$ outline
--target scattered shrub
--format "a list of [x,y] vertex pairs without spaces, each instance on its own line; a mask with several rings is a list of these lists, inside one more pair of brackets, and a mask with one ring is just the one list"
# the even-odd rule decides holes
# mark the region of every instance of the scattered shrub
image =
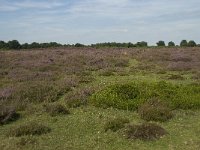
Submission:
[[60,115],[69,114],[70,113],[69,110],[66,109],[63,105],[59,104],[46,104],[45,106],[44,104],[45,111],[51,115],[52,116]]
[[40,135],[45,134],[50,132],[52,130],[48,127],[34,122],[29,122],[29,123],[22,125],[19,126],[11,129],[10,130],[7,135],[13,137],[11,136],[18,137],[28,135]]
[[150,123],[145,123],[141,125],[133,125],[129,126],[129,127],[126,134],[127,134],[127,138],[132,139],[149,140],[155,140],[160,138],[167,134],[168,134],[166,130],[158,125]]
[[138,108],[138,113],[140,114],[141,118],[147,121],[159,121],[163,122],[168,120],[172,118],[173,116],[173,112],[172,114],[171,110],[166,103],[166,102],[161,101],[157,99],[153,99],[145,103]]
[[13,121],[17,120],[20,116],[15,110],[16,109],[14,109],[10,107],[6,107],[0,106],[0,125],[6,124]]
[[104,130],[106,131],[110,130],[114,132],[115,132],[120,129],[124,127],[125,125],[125,124],[129,123],[129,120],[125,118],[115,118],[117,119],[110,120],[107,122],[106,123],[104,126]]

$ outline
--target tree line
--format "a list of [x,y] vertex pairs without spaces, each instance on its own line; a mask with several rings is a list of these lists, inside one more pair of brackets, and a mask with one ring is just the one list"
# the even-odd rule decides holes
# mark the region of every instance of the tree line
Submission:
[[[28,43],[20,44],[17,40],[14,40],[6,42],[4,41],[0,41],[0,49],[8,50],[9,49],[14,49],[18,50],[23,49],[28,49],[43,48],[47,48],[64,47],[84,47],[105,48],[113,47],[126,48],[143,47],[150,47],[147,42],[144,41],[138,42],[134,44],[130,42],[128,43],[120,43],[114,42],[98,43],[89,45],[79,44],[81,43],[71,44],[62,44],[55,42],[44,43],[40,43],[34,42],[30,44]],[[180,45],[174,45],[176,44],[172,41],[171,41],[167,44],[166,45],[165,41],[159,41],[156,43],[158,47],[173,47],[177,46],[184,47],[193,47],[200,46],[199,44],[196,44],[196,42],[192,40],[188,41],[186,40],[182,40],[180,43]]]

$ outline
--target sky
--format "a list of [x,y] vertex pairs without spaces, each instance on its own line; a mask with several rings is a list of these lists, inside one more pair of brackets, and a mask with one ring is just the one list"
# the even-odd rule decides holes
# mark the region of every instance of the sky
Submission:
[[45,42],[55,41],[55,42],[72,44],[73,43],[79,43],[88,44],[104,42],[130,42],[135,43],[139,41],[147,41],[150,45],[154,45],[157,41],[162,40],[167,41],[165,42],[173,41],[178,45],[182,39],[190,40],[194,40],[198,43],[200,43],[200,0],[122,0],[0,0],[0,40],[8,41],[10,40],[17,39],[20,43]]

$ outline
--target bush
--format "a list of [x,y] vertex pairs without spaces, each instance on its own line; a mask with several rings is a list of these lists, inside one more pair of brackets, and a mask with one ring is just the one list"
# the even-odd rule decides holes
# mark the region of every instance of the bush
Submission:
[[157,99],[153,99],[145,103],[139,107],[138,112],[142,119],[143,119],[147,121],[158,121],[163,122],[168,120],[172,118],[173,116],[173,112],[172,114],[171,110],[166,103],[166,102],[161,101]]
[[179,84],[175,85],[173,84],[162,81],[160,82],[151,83],[145,82],[129,83],[123,84],[117,84],[109,86],[93,94],[90,98],[90,103],[95,106],[104,108],[111,107],[127,110],[135,110],[142,104],[152,98],[156,98],[161,99],[168,102],[170,106],[174,109],[176,108],[183,109],[199,109],[200,107],[200,86],[196,85],[185,85]]
[[84,89],[80,89],[76,91],[74,91],[70,93],[69,94],[65,99],[66,101],[67,106],[71,108],[81,107],[79,106],[83,105],[86,105],[88,102],[89,95],[90,97],[94,91],[94,89],[90,88],[86,88]]
[[149,123],[145,123],[141,125],[135,125],[129,126],[129,127],[126,134],[127,134],[127,138],[132,139],[149,140],[155,140],[160,138],[167,134],[166,130],[163,128],[155,124]]
[[48,127],[34,122],[29,122],[29,123],[22,125],[19,126],[15,128],[10,129],[10,130],[7,135],[13,137],[11,136],[18,137],[28,135],[40,135],[45,134],[50,132],[52,130]]
[[114,132],[115,132],[120,129],[124,127],[125,125],[125,124],[129,123],[129,120],[125,118],[115,118],[117,119],[109,120],[104,126],[104,130],[106,131],[110,130]]
[[137,108],[138,104],[142,101],[138,98],[142,97],[139,95],[141,94],[139,90],[141,90],[140,89],[137,84],[118,84],[117,85],[113,85],[109,86],[102,90],[92,95],[90,102],[94,105],[98,107],[102,107],[105,108],[109,107],[113,107],[121,109],[133,110]]
[[6,107],[0,106],[0,125],[6,124],[13,121],[17,120],[20,116],[18,113],[16,113],[15,109],[14,109],[10,107]]
[[46,112],[50,114],[51,116],[62,115],[66,114],[70,114],[69,110],[66,109],[63,105],[59,104],[46,104],[45,106],[44,104],[45,112]]

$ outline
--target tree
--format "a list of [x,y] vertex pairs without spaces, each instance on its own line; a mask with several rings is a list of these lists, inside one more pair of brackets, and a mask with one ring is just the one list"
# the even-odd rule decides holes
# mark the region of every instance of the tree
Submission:
[[176,46],[175,45],[175,43],[171,41],[168,43],[169,48],[170,47]]
[[29,48],[41,48],[40,44],[36,42],[34,42],[30,44]]
[[156,43],[158,47],[159,46],[165,46],[165,42],[164,41],[160,41]]
[[21,48],[24,49],[28,49],[29,48],[29,44],[27,43],[25,43],[21,45]]
[[13,41],[9,41],[8,44],[8,48],[11,49],[20,49],[21,47],[20,43],[16,40],[11,40]]
[[148,45],[148,43],[144,41],[140,42],[138,42],[137,41],[136,46],[141,47],[147,47]]
[[182,40],[180,44],[181,47],[187,47],[188,45],[188,44],[187,40]]
[[7,43],[3,41],[0,41],[0,49],[8,48],[7,47]]
[[77,43],[76,42],[75,47],[84,47],[84,45],[79,43]]
[[198,45],[195,43],[196,42],[192,40],[188,42],[188,46],[190,47],[194,47]]

